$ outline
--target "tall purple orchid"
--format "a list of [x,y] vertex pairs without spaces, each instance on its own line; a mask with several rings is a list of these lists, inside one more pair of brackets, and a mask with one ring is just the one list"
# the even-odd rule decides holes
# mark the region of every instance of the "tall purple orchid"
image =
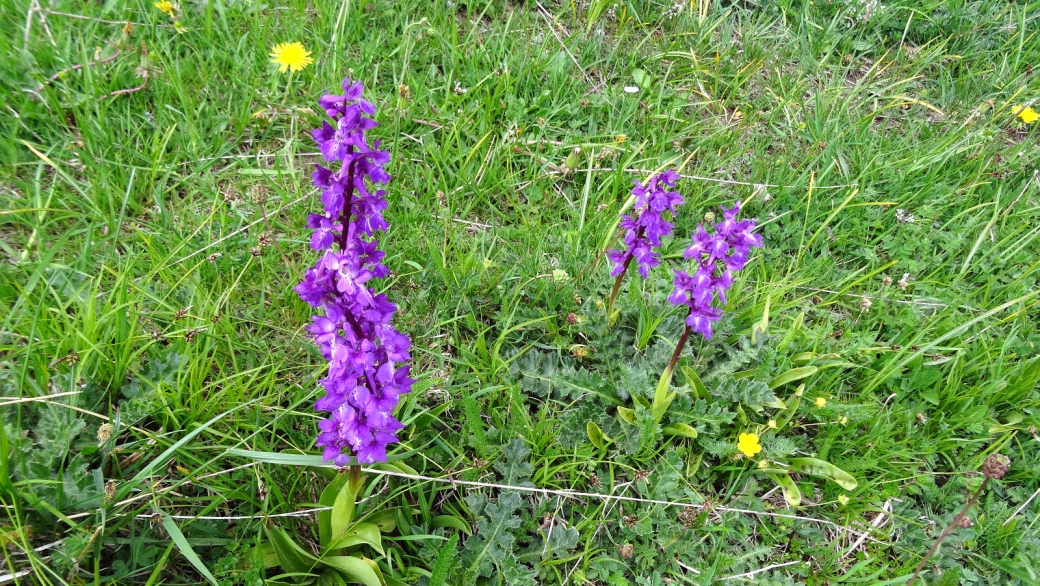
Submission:
[[668,299],[673,305],[688,307],[685,329],[668,369],[673,368],[691,331],[699,333],[709,340],[713,334],[713,325],[723,314],[722,310],[714,306],[716,300],[722,304],[726,304],[726,293],[732,285],[734,273],[742,269],[748,263],[751,248],[762,246],[761,236],[751,233],[755,226],[754,220],[736,220],[740,210],[739,201],[731,208],[722,207],[723,219],[714,225],[714,233],[709,234],[705,228],[699,225],[692,237],[692,243],[684,252],[684,259],[695,259],[696,265],[692,273],[681,270],[674,270],[674,290]]
[[645,185],[636,180],[631,193],[635,196],[632,215],[622,215],[620,226],[625,232],[623,240],[626,248],[609,250],[606,255],[613,264],[610,275],[616,277],[609,303],[611,309],[624,276],[634,258],[637,263],[638,271],[645,280],[648,276],[650,269],[660,264],[660,255],[653,248],[661,246],[661,238],[672,234],[674,225],[665,219],[664,212],[675,213],[675,209],[683,203],[683,197],[676,191],[666,189],[673,187],[680,177],[674,170],[667,170],[652,177]]
[[356,462],[362,464],[386,461],[386,446],[397,441],[396,433],[404,426],[392,415],[401,395],[409,392],[414,381],[409,377],[410,339],[390,325],[396,307],[385,294],[372,292],[370,281],[388,276],[375,234],[389,227],[382,214],[387,206],[383,186],[391,179],[382,167],[391,159],[389,153],[379,149],[378,139],[370,147],[365,133],[377,124],[370,118],[377,109],[362,97],[363,85],[348,78],[343,82],[343,95],[324,95],[318,102],[330,119],[312,133],[327,161],[340,163],[337,170],[317,165],[312,177],[314,186],[322,188],[323,214],[310,214],[306,223],[312,230],[311,249],[325,251],[317,264],[307,270],[303,281],[293,289],[312,307],[324,309],[324,316],[316,315],[307,329],[330,364],[326,378],[320,380],[326,394],[315,403],[316,410],[331,414],[319,423],[318,446],[323,447],[323,459],[342,466]]

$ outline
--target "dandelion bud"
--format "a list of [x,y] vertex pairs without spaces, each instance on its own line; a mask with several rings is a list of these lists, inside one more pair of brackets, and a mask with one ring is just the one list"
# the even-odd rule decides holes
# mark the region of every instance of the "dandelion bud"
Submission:
[[577,168],[579,162],[579,158],[581,153],[581,148],[575,147],[570,154],[566,158],[564,163],[565,167],[572,170]]

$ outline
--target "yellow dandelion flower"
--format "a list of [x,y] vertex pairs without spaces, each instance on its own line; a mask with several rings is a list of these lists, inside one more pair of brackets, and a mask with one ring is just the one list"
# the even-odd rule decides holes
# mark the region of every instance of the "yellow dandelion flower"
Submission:
[[824,407],[827,403],[827,401],[824,397],[820,396],[822,397],[817,397],[815,400],[815,405],[820,408]]
[[303,69],[314,62],[310,56],[311,52],[307,51],[301,43],[297,42],[292,43],[282,43],[275,45],[270,55],[272,58],[271,62],[279,65],[279,71],[283,74],[288,68],[294,73]]
[[173,18],[174,14],[174,5],[168,0],[163,0],[158,2],[153,3],[153,6],[158,9],[162,12]]
[[1021,121],[1026,124],[1032,124],[1039,120],[1040,120],[1040,113],[1039,113],[1031,107],[1025,107],[1019,106],[1014,109],[1014,112]]
[[741,433],[739,435],[737,447],[739,451],[749,458],[753,457],[763,450],[759,443],[759,436],[751,433]]

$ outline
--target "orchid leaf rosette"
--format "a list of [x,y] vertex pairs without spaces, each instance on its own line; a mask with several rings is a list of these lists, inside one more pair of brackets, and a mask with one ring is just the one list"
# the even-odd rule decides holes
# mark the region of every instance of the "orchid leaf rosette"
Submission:
[[330,169],[318,164],[312,176],[314,185],[322,189],[323,213],[308,215],[307,226],[312,229],[311,248],[323,254],[295,290],[304,301],[325,315],[315,315],[307,329],[329,363],[327,376],[319,381],[326,393],[315,403],[315,410],[330,414],[319,423],[318,446],[323,448],[323,458],[339,466],[385,462],[387,445],[397,441],[397,432],[404,427],[393,415],[401,395],[409,392],[414,381],[409,377],[411,340],[390,324],[396,307],[384,293],[373,292],[373,281],[389,275],[375,235],[389,226],[382,214],[387,207],[385,186],[390,178],[383,167],[391,160],[388,152],[380,149],[378,139],[370,145],[365,132],[377,125],[371,118],[377,110],[373,104],[362,97],[363,84],[346,78],[341,95],[325,94],[318,102],[330,119],[312,133]]

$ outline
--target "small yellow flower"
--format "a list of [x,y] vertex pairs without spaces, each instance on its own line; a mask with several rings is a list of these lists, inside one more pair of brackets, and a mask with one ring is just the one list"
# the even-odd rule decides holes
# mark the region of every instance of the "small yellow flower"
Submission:
[[839,420],[839,424],[843,426],[847,425],[849,419],[845,416],[841,416]]
[[297,42],[292,43],[282,43],[275,45],[270,55],[272,58],[271,62],[279,65],[279,71],[283,74],[288,68],[294,73],[303,69],[314,62],[310,56],[311,52],[307,51],[301,43]]
[[1019,106],[1014,109],[1014,112],[1021,121],[1026,124],[1031,124],[1040,119],[1040,113],[1039,113],[1031,107],[1025,107]]
[[174,17],[174,5],[168,0],[163,0],[158,2],[152,3],[154,7],[165,13],[172,18]]
[[839,495],[837,498],[838,502],[843,506],[847,505],[849,503],[850,499],[845,495]]
[[820,396],[822,397],[817,397],[815,400],[815,405],[820,408],[824,407],[827,403],[827,401],[824,397]]
[[761,469],[766,469],[770,468],[770,463],[767,458],[763,458],[762,460],[758,462],[758,468]]
[[776,429],[777,427],[777,421],[774,419],[769,419],[767,423],[767,427],[770,429]]
[[748,433],[739,434],[737,449],[750,459],[763,450],[759,443],[759,435]]

